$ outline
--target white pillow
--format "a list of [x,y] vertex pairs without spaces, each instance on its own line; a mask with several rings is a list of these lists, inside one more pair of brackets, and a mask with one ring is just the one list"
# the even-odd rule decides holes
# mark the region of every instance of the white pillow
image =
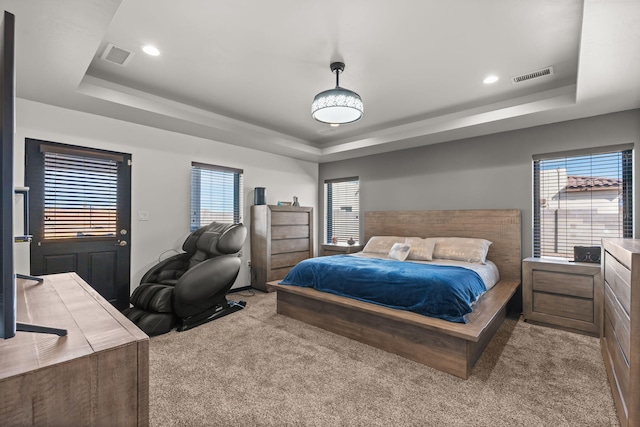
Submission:
[[362,251],[364,253],[372,253],[383,254],[387,255],[391,249],[394,243],[405,243],[405,237],[389,236],[372,236],[367,243]]
[[485,264],[488,251],[492,242],[484,239],[450,237],[445,238],[437,238],[433,252],[433,258],[447,259],[479,263]]
[[405,261],[411,250],[411,245],[406,244],[402,243],[394,243],[388,254],[389,259],[393,259],[401,261]]
[[425,238],[425,239],[417,237],[408,237],[405,239],[405,243],[411,245],[411,250],[409,254],[408,259],[412,260],[427,261],[431,261],[433,256],[433,252],[436,240],[435,238]]

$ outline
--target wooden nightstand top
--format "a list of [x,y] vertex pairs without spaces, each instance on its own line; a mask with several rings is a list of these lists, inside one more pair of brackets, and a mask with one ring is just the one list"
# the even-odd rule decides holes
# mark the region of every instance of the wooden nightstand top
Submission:
[[580,274],[597,274],[601,269],[601,264],[597,263],[574,262],[566,259],[551,257],[530,257],[523,260],[523,268],[529,264],[528,266],[533,269],[548,269],[553,271],[557,271]]
[[321,244],[322,252],[323,255],[328,254],[348,254],[358,252],[364,248],[364,244],[359,244],[349,245],[345,243],[341,243],[333,244]]
[[341,242],[339,243],[334,243],[336,244],[330,243],[323,243],[322,245],[323,247],[340,249],[338,248],[351,248],[364,247],[364,245],[362,244],[357,243],[352,245],[347,245],[349,244]]

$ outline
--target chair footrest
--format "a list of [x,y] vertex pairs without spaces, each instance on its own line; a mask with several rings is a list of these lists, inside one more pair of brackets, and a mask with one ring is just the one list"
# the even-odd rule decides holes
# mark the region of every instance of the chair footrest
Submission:
[[123,314],[140,328],[145,333],[150,336],[160,335],[168,332],[176,326],[177,319],[173,313],[157,313],[145,311],[136,307],[124,309]]
[[203,324],[217,319],[243,309],[246,305],[246,301],[227,301],[227,304],[219,305],[207,311],[197,315],[182,319],[182,324],[176,329],[179,331],[184,331]]

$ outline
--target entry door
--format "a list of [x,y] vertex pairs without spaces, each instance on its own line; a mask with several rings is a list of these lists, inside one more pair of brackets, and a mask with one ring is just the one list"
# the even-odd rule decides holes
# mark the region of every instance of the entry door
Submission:
[[131,155],[30,139],[26,139],[25,156],[25,184],[29,189],[29,228],[33,237],[30,250],[30,273],[36,276],[74,271],[117,308],[122,309],[129,306],[130,283],[130,235]]

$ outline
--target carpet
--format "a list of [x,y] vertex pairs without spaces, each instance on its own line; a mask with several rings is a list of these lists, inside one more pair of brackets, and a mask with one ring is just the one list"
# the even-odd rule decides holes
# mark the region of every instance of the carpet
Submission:
[[497,426],[618,426],[617,419],[599,347],[599,339],[526,323],[516,317],[507,318],[475,366],[469,379],[464,380],[423,365],[277,314],[275,294],[255,293],[232,296],[248,302],[244,310],[184,332],[172,332],[150,339],[150,420],[152,426]]

